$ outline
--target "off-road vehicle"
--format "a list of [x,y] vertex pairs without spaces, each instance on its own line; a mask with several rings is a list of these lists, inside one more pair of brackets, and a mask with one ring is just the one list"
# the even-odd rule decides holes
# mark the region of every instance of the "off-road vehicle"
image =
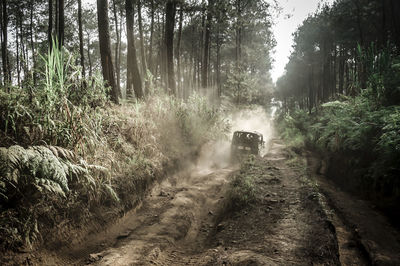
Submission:
[[239,159],[244,156],[252,154],[258,156],[260,155],[260,152],[264,145],[263,135],[257,132],[239,131],[234,131],[231,146],[231,159],[234,161]]

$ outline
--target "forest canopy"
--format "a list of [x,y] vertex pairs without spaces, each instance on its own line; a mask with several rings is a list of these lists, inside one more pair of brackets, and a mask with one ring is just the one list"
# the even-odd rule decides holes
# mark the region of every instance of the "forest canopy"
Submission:
[[40,56],[47,54],[54,40],[73,56],[76,65],[80,66],[81,78],[90,80],[97,73],[101,72],[111,88],[110,95],[114,103],[122,96],[141,98],[149,92],[151,86],[160,88],[182,98],[186,98],[194,91],[208,91],[217,97],[224,95],[233,99],[237,102],[260,101],[266,100],[272,88],[272,83],[269,72],[272,63],[271,51],[275,44],[271,31],[271,13],[276,6],[265,0],[252,1],[244,0],[177,1],[108,0],[90,1],[46,0],[38,1],[29,0],[23,1],[3,0],[1,5],[2,15],[1,24],[2,64],[1,79],[4,87],[19,86],[19,87],[36,86],[41,77],[41,70],[44,66]]

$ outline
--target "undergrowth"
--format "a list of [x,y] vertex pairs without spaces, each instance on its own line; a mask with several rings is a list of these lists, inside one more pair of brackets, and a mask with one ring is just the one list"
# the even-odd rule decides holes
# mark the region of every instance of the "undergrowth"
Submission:
[[204,98],[193,94],[186,102],[167,95],[159,90],[155,90],[143,101],[126,101],[119,105],[110,104],[107,94],[108,89],[97,75],[88,80],[82,79],[73,55],[69,55],[67,50],[59,52],[56,48],[44,57],[37,70],[40,78],[35,86],[29,79],[20,87],[0,88],[0,249],[31,248],[40,243],[69,242],[72,235],[70,231],[82,227],[94,220],[105,221],[115,218],[137,205],[153,182],[164,175],[166,170],[176,168],[179,160],[195,157],[201,146],[211,140],[221,138],[227,131],[228,127],[219,110],[209,106]]
[[239,172],[235,174],[229,184],[229,187],[227,193],[227,209],[234,211],[240,210],[255,201],[256,197],[256,188],[255,181],[257,169],[256,163],[255,161],[256,159],[254,155],[250,155],[241,164]]
[[367,88],[358,95],[354,97],[340,95],[337,100],[325,103],[309,114],[305,110],[295,109],[286,114],[281,113],[277,120],[277,129],[283,139],[291,146],[297,148],[307,147],[316,150],[327,158],[334,158],[335,165],[330,169],[338,175],[347,175],[340,177],[346,187],[354,187],[360,192],[375,200],[380,206],[394,206],[400,202],[400,107],[397,100],[399,93],[400,76],[399,57],[390,58],[384,54],[373,57],[365,64],[371,69]]

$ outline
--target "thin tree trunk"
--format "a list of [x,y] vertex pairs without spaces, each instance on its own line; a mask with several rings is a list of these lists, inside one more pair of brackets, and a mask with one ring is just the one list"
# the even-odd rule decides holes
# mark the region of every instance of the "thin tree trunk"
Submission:
[[55,26],[54,24],[55,35],[57,39],[57,43],[58,41],[58,36],[59,26],[58,28],[59,20],[59,7],[58,9],[59,4],[59,0],[55,0]]
[[20,86],[20,79],[21,81],[20,72],[20,62],[19,45],[19,39],[18,24],[18,20],[20,19],[22,19],[17,17],[16,20],[15,28],[16,34],[15,41],[16,39],[16,54],[17,72],[17,82],[19,88]]
[[8,23],[7,4],[7,0],[3,0],[2,3],[2,28],[1,26],[2,34],[2,56],[3,76],[3,81],[4,85],[5,85],[11,81],[11,78],[9,74],[8,54],[8,50],[7,45],[8,47],[8,43],[7,37],[8,37],[7,33]]
[[119,62],[120,62],[119,58],[120,52],[119,54],[120,42],[120,30],[118,27],[118,18],[116,8],[116,2],[117,1],[113,0],[113,11],[115,24],[115,28],[117,40],[115,47],[115,63],[116,79],[117,87],[119,92],[121,92],[120,87],[120,67]]
[[340,49],[339,60],[339,92],[340,94],[344,93],[343,89],[344,83],[344,79],[345,63],[344,52],[344,48],[341,47]]
[[60,50],[64,43],[64,0],[57,0],[59,1],[58,6],[58,20],[59,18],[58,25],[58,43]]
[[127,35],[128,43],[127,67],[127,76],[128,74],[127,83],[127,94],[132,91],[132,86],[135,93],[135,96],[140,99],[143,95],[142,84],[138,66],[135,47],[134,42],[133,30],[134,24],[134,19],[133,0],[125,0],[126,18]]
[[108,84],[111,88],[111,98],[115,103],[119,104],[119,94],[118,89],[115,83],[115,78],[111,52],[110,37],[109,32],[108,9],[108,0],[97,0],[98,27],[99,35],[99,39],[101,59],[102,69],[104,79]]
[[179,15],[179,20],[178,37],[176,51],[177,69],[177,74],[178,94],[179,96],[182,88],[182,84],[181,79],[182,79],[181,68],[181,58],[180,54],[181,44],[182,33],[183,15],[183,8],[182,3],[180,8]]
[[239,62],[241,59],[241,36],[240,38],[241,32],[241,0],[236,0],[237,9],[236,34],[236,67],[238,71],[239,69]]
[[154,15],[155,9],[154,4],[154,0],[151,0],[151,13],[150,32],[150,36],[148,56],[148,65],[150,72],[154,75],[153,58],[153,43],[154,25]]
[[28,73],[27,66],[27,59],[26,50],[24,42],[24,37],[22,23],[22,16],[20,20],[19,20],[20,38],[21,49],[23,60],[23,64],[24,78],[25,78],[27,71]]
[[[147,68],[145,52],[144,41],[143,33],[142,18],[141,11],[142,13],[141,6],[141,0],[137,0],[138,14],[138,25],[139,29],[140,45],[141,58],[142,72],[142,76],[145,77],[147,76]],[[145,91],[147,88],[147,86],[145,86]]]
[[165,33],[165,37],[164,42],[165,40],[166,57],[167,79],[167,89],[172,95],[176,95],[176,88],[174,72],[173,55],[173,50],[174,28],[175,21],[176,5],[176,1],[172,0],[168,0],[166,4],[166,14]]
[[90,54],[90,37],[88,31],[87,33],[87,52],[89,67],[89,78],[93,77],[92,76],[92,62]]
[[30,20],[30,39],[32,55],[33,71],[32,70],[33,81],[36,86],[36,75],[35,71],[36,65],[36,58],[34,46],[33,35],[33,18],[34,4],[34,0],[31,0]]
[[203,59],[202,70],[202,88],[206,88],[208,84],[208,76],[209,58],[210,38],[210,32],[212,16],[211,11],[213,3],[212,0],[208,0],[207,15],[206,21],[205,24],[204,45]]
[[48,3],[49,16],[48,29],[48,41],[49,49],[51,52],[52,48],[52,40],[53,22],[53,1],[51,0],[49,0]]
[[80,56],[82,58],[80,58],[82,70],[82,76],[84,79],[86,75],[85,70],[85,63],[84,54],[83,41],[83,37],[82,18],[82,7],[81,0],[78,0],[78,15],[79,33],[79,38]]
[[216,60],[216,79],[217,85],[218,95],[220,98],[222,94],[221,77],[221,69],[220,71],[221,65],[221,56],[220,52],[221,48],[221,40],[219,34],[220,36],[220,21],[218,21],[217,30],[217,39],[216,50],[217,48],[216,55],[217,59]]

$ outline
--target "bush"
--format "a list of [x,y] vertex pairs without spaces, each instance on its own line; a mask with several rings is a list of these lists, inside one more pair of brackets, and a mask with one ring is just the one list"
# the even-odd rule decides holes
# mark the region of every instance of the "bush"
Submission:
[[0,248],[15,248],[43,241],[68,241],[63,234],[63,239],[52,238],[51,229],[62,222],[67,230],[85,225],[90,219],[109,220],[134,207],[144,196],[147,190],[156,179],[164,175],[165,170],[175,166],[177,160],[193,157],[206,142],[224,136],[228,127],[219,110],[209,106],[204,98],[194,94],[187,102],[167,95],[159,91],[149,95],[146,101],[124,102],[120,105],[113,105],[108,102],[107,91],[102,79],[97,75],[89,80],[81,80],[79,69],[75,65],[73,56],[57,50],[57,45],[52,46],[56,48],[42,59],[38,82],[34,87],[29,80],[20,87],[14,87],[9,90],[0,89],[0,143],[5,147],[0,147]]
[[240,172],[234,175],[229,185],[227,193],[227,208],[230,210],[236,211],[241,209],[247,206],[256,200],[256,195],[255,180],[256,176],[252,173],[255,168],[258,168],[255,164],[255,155],[250,155],[241,165]]
[[80,80],[80,70],[75,64],[75,58],[66,51],[59,51],[54,43],[54,48],[46,57],[42,57],[42,63],[39,67],[40,78],[36,86],[27,81],[22,87],[12,87],[10,91],[0,90],[0,140],[2,145],[9,146],[16,143],[23,145],[36,145],[45,143],[49,145],[54,145],[71,148],[83,147],[83,137],[91,137],[96,138],[97,129],[89,127],[91,121],[97,119],[95,108],[105,106],[107,99],[106,93],[107,89],[100,78],[95,77],[91,80]]

